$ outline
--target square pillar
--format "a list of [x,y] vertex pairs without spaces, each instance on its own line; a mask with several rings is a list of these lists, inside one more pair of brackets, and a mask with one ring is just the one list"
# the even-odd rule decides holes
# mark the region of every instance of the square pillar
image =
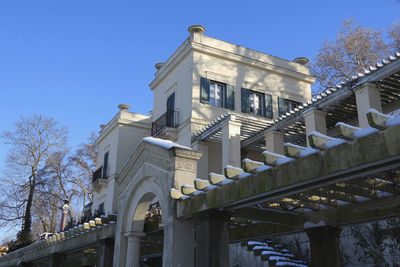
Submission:
[[304,117],[306,129],[307,144],[309,147],[308,141],[308,137],[311,132],[314,131],[318,132],[325,135],[327,134],[326,119],[326,112],[316,109],[311,109],[303,115]]
[[140,239],[145,236],[145,233],[139,232],[128,232],[123,235],[127,238],[127,249],[125,265],[127,267],[140,267]]
[[229,213],[211,210],[199,216],[196,221],[196,262],[195,266],[224,267],[229,267],[229,218],[230,218]]
[[112,267],[113,265],[114,245],[114,241],[111,237],[106,239],[100,240],[99,245],[98,264],[97,266],[102,267]]
[[271,152],[284,155],[284,147],[283,149],[284,143],[284,133],[283,133],[279,131],[271,131],[265,135],[265,139],[266,149]]
[[240,132],[241,123],[235,120],[236,119],[234,115],[230,115],[230,119],[222,126],[222,171],[227,165],[231,165],[237,167],[241,167],[241,158],[240,153],[241,149]]
[[366,115],[367,111],[372,108],[382,113],[382,107],[380,94],[379,89],[375,83],[366,82],[358,86],[352,90],[355,93],[357,109],[359,126],[361,128],[365,128],[369,127],[368,121]]
[[163,256],[163,266],[174,266],[179,267],[194,266],[195,244],[195,239],[194,222],[189,219],[178,219],[173,217],[175,216],[171,216],[164,220],[164,233]]
[[196,141],[193,145],[193,149],[197,151],[202,152],[202,156],[201,157],[197,162],[197,177],[203,179],[207,179],[209,171],[208,164],[208,143],[204,141]]
[[310,242],[312,267],[313,266],[338,267],[341,266],[340,239],[339,240],[341,229],[337,227],[327,226],[323,227],[319,227],[306,229],[305,232],[306,232]]

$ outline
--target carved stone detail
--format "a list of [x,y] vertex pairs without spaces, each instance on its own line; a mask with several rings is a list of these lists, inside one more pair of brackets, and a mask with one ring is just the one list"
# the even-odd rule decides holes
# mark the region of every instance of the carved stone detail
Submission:
[[189,170],[195,172],[196,170],[196,161],[190,159],[177,157],[176,159],[175,157],[175,169],[184,170]]

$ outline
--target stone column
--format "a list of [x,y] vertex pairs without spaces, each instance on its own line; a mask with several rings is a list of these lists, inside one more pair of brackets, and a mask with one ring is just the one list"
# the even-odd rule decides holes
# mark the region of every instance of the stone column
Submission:
[[196,266],[223,267],[229,267],[229,218],[230,218],[229,213],[210,210],[196,219]]
[[341,267],[341,258],[339,238],[341,229],[337,227],[325,226],[321,227],[312,228],[305,230],[310,241],[311,255],[312,266]]
[[196,141],[193,145],[193,149],[197,151],[202,152],[202,156],[201,157],[197,162],[197,177],[203,179],[207,179],[208,175],[208,143],[204,141]]
[[222,171],[226,165],[231,165],[237,167],[241,167],[241,157],[240,152],[241,148],[240,139],[240,131],[241,123],[237,121],[234,115],[230,115],[230,119],[222,127]]
[[50,264],[48,264],[52,267],[63,267],[65,262],[65,254],[59,253],[54,253],[50,255]]
[[179,267],[194,266],[195,245],[194,232],[194,224],[193,220],[187,219],[186,220],[174,218],[174,216],[170,216],[164,220],[164,233],[163,256],[163,266],[173,266]]
[[304,115],[305,124],[306,128],[307,143],[308,145],[308,135],[313,131],[315,131],[325,135],[327,134],[326,121],[326,112],[316,109],[312,109],[307,112]]
[[99,245],[98,264],[97,266],[102,267],[112,267],[113,265],[114,244],[114,241],[111,237],[106,239],[100,240]]
[[284,142],[284,133],[283,133],[279,131],[271,131],[265,135],[265,139],[266,149],[271,152],[284,155],[284,148],[283,150]]
[[139,232],[129,232],[124,234],[124,235],[127,239],[127,249],[125,265],[127,267],[139,267],[140,253],[140,239],[145,236],[145,233]]
[[357,111],[358,115],[359,127],[364,128],[369,127],[368,121],[366,115],[367,111],[372,108],[382,113],[382,107],[380,94],[379,89],[375,83],[366,82],[353,89],[356,99]]

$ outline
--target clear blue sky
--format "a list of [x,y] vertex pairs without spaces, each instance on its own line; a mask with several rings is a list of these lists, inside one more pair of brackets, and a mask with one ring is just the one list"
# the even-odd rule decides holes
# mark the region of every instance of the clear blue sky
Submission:
[[[154,76],[154,64],[166,60],[188,35],[187,27],[192,24],[205,25],[207,35],[290,60],[299,56],[314,57],[323,41],[328,38],[333,39],[343,20],[352,16],[359,23],[376,29],[389,27],[393,21],[400,19],[400,2],[395,0],[291,1],[171,1],[114,1],[88,0],[48,1],[42,0],[30,1],[1,0],[0,8],[0,131],[10,130],[20,115],[27,116],[40,113],[54,118],[70,129],[70,146],[74,147],[88,137],[91,131],[99,131],[99,124],[106,123],[117,111],[117,105],[121,103],[131,104],[133,112],[147,114],[152,108],[152,94],[148,86]],[[7,147],[0,143],[0,172],[4,163]]]

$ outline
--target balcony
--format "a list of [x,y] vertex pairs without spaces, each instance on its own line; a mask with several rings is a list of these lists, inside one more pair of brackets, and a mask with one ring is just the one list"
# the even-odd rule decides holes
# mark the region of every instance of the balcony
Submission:
[[168,110],[167,112],[162,115],[156,120],[152,123],[152,128],[151,132],[152,136],[156,136],[160,133],[166,128],[168,127],[173,128],[177,128],[178,124],[178,112],[173,110]]
[[101,167],[97,169],[97,170],[93,172],[92,181],[92,183],[94,183],[98,180],[102,178],[102,165]]

